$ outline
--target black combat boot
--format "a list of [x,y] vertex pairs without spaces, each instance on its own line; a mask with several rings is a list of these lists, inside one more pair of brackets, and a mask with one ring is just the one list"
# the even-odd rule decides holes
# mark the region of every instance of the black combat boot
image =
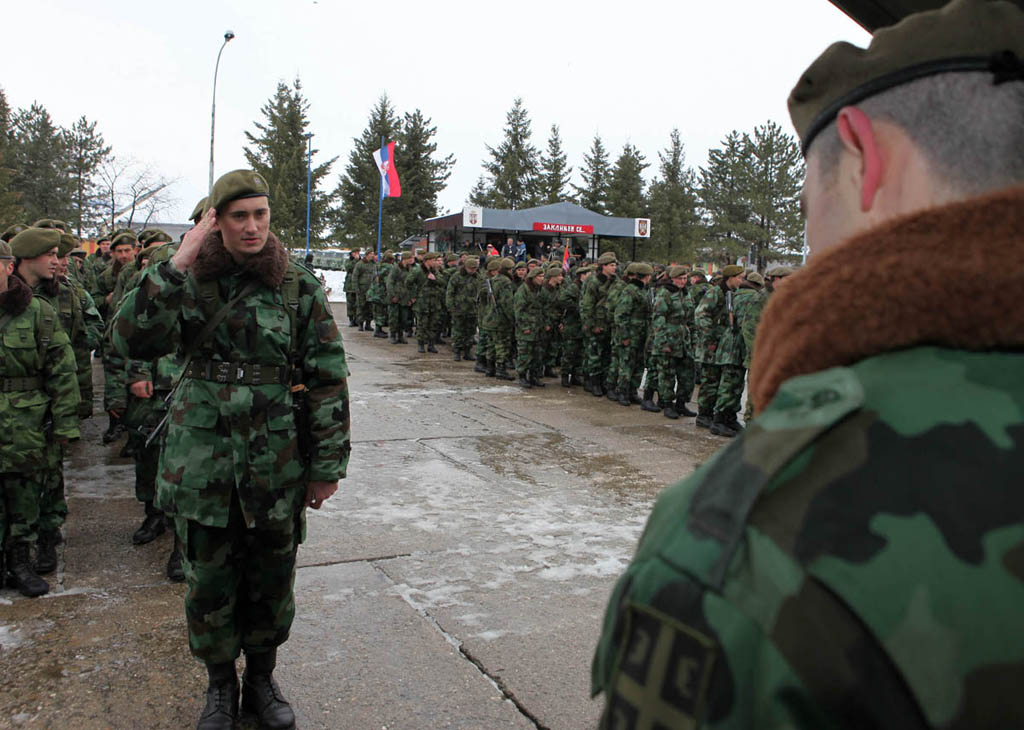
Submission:
[[430,338],[428,341],[427,352],[437,354],[437,350],[435,346],[435,338]]
[[680,416],[673,403],[670,402],[668,405],[666,405],[663,411],[664,417],[675,420],[679,418]]
[[632,404],[632,399],[630,396],[629,387],[625,388],[621,388],[617,391],[619,394],[618,402],[620,405],[628,407]]
[[695,426],[703,428],[711,428],[713,413],[707,411],[701,410],[698,414],[695,421]]
[[710,434],[718,436],[725,436],[726,434],[724,431],[726,427],[725,425],[724,414],[718,412],[714,412],[712,424],[710,427]]
[[63,541],[59,529],[53,530],[40,530],[37,542],[37,554],[35,568],[37,574],[42,575],[48,574],[54,571],[57,566],[57,560],[56,547]]
[[166,565],[166,574],[169,580],[179,583],[185,581],[185,575],[183,565],[182,544],[175,531],[173,546]]
[[396,333],[392,330],[390,334],[389,335],[389,342],[392,344],[397,344],[397,342],[398,338]]
[[453,361],[457,362],[462,360],[462,354],[460,350],[456,348],[453,348]]
[[30,546],[28,542],[18,542],[8,546],[7,554],[7,567],[11,579],[8,583],[24,596],[29,597],[36,597],[49,593],[49,584],[36,573],[30,559]]
[[486,358],[482,356],[478,355],[476,361],[474,368],[474,371],[480,373],[488,373],[488,363]]
[[642,410],[650,412],[660,412],[661,408],[654,403],[654,388],[645,388],[641,405]]
[[132,542],[136,545],[142,545],[150,542],[160,535],[164,533],[166,526],[164,513],[156,509],[151,501],[147,501],[145,504],[146,515],[141,525],[132,536]]
[[518,384],[524,388],[531,388],[532,386],[531,380],[528,378],[526,374],[521,374],[519,378]]
[[551,366],[545,366],[542,377],[551,378],[557,377],[554,370]]
[[109,422],[107,430],[102,436],[102,444],[109,444],[117,440],[124,429],[120,418],[108,413]]
[[584,377],[583,387],[585,392],[589,393],[593,393],[593,380],[589,375]]
[[590,392],[596,397],[604,396],[606,392],[604,388],[603,383],[600,378],[596,376],[592,378],[592,387]]
[[383,338],[388,336],[386,332],[379,325],[375,326],[374,337],[377,338]]
[[469,361],[473,359],[473,345],[469,345],[465,347],[463,354],[463,358],[465,361]]
[[537,387],[546,387],[546,384],[542,382],[538,374],[535,372],[529,376],[529,381],[530,385]]
[[685,398],[681,396],[675,400],[675,410],[680,416],[687,417],[693,417],[697,415],[697,413],[687,407]]
[[508,369],[504,363],[498,365],[496,370],[495,377],[502,380],[511,381],[515,380],[514,376],[513,376],[508,373]]
[[561,375],[561,383],[562,387],[567,388],[571,387],[570,379],[570,375],[564,371]]
[[295,716],[290,706],[273,677],[273,671],[276,665],[276,650],[272,648],[269,652],[254,654],[246,654],[246,666],[242,680],[242,700],[241,704],[243,711],[254,714],[258,719],[261,728],[268,730],[292,730],[295,726]]
[[400,330],[397,337],[396,344],[407,344],[407,340],[403,337],[403,332]]
[[232,730],[238,717],[239,690],[234,661],[220,664],[207,664],[209,683],[206,695],[206,704],[201,714],[196,730]]
[[420,353],[425,353],[425,344],[422,342],[418,342],[417,352]]
[[496,364],[495,360],[484,359],[485,367],[485,375],[488,377],[496,377]]
[[617,385],[606,385],[606,396],[608,400],[614,401],[618,401],[620,398]]
[[358,331],[362,332],[363,330],[364,332],[364,326],[362,322],[360,321],[358,324]]

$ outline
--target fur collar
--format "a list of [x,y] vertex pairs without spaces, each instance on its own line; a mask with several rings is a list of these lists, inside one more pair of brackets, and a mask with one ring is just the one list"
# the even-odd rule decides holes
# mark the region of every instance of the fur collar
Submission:
[[750,386],[758,412],[768,405],[784,380],[836,366],[846,366],[882,353],[928,344],[975,351],[1024,348],[1024,308],[1020,308],[1020,294],[1024,289],[1024,273],[1018,263],[1024,259],[1024,187],[1017,187],[895,219],[818,255],[770,298],[763,314],[750,373]]
[[247,272],[258,279],[269,287],[278,287],[282,283],[288,264],[288,254],[274,234],[270,233],[266,244],[260,252],[248,257],[240,264],[236,263],[224,246],[220,231],[214,231],[204,240],[191,270],[197,281],[214,280],[241,270]]
[[5,313],[10,313],[16,316],[25,311],[28,307],[33,297],[33,292],[23,281],[20,277],[13,275],[8,278],[8,288],[4,292],[0,293],[0,309]]

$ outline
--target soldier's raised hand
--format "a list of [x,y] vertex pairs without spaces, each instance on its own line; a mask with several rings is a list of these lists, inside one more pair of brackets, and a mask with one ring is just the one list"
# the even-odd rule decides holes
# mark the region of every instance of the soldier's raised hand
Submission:
[[216,212],[215,208],[210,208],[203,216],[199,223],[187,233],[186,233],[178,250],[171,259],[174,266],[179,271],[184,272],[190,269],[196,258],[203,242],[210,233],[215,229],[216,221]]

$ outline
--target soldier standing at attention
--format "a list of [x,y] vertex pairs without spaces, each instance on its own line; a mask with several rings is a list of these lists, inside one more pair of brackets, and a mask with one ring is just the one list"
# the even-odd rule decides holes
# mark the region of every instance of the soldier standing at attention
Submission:
[[587,277],[581,287],[580,313],[584,332],[584,365],[585,377],[590,386],[584,389],[598,397],[605,394],[604,384],[611,357],[610,330],[610,320],[605,304],[608,292],[616,277],[617,260],[614,252],[607,252],[598,258],[594,273]]
[[515,292],[513,303],[515,318],[515,334],[517,346],[516,361],[516,368],[519,378],[519,385],[526,388],[546,386],[541,380],[543,368],[543,357],[540,349],[541,331],[545,325],[545,314],[541,292],[544,282],[544,272],[542,268],[536,267],[527,272],[524,284]]
[[419,353],[429,352],[434,353],[438,352],[435,346],[440,329],[441,304],[445,293],[440,278],[441,253],[427,252],[422,255],[422,263],[414,266],[406,281],[411,298],[416,321],[416,334]]
[[636,401],[636,393],[641,379],[644,362],[643,357],[651,311],[649,299],[646,289],[653,275],[653,268],[647,263],[635,262],[627,266],[621,290],[616,298],[613,320],[613,347],[617,354],[615,359],[618,364],[617,382],[613,383],[620,405],[629,406]]
[[576,268],[569,277],[565,278],[558,290],[556,309],[560,316],[562,345],[561,360],[559,364],[561,372],[561,387],[569,387],[579,385],[582,378],[583,331],[579,310],[580,286],[592,270],[589,266]]
[[717,400],[719,383],[721,379],[721,366],[716,363],[719,343],[729,324],[728,302],[732,288],[729,284],[730,279],[738,284],[740,276],[744,273],[743,267],[736,265],[728,265],[721,270],[721,278],[715,283],[710,284],[695,311],[695,322],[698,333],[698,344],[695,354],[701,373],[700,389],[698,395],[698,413],[695,423],[698,427],[710,428],[713,422],[714,411]]
[[475,257],[467,257],[458,271],[449,277],[445,298],[447,309],[451,316],[453,361],[472,360],[473,339],[476,331],[478,314],[477,301],[479,294],[480,278],[478,274],[479,260]]
[[77,412],[79,400],[74,357],[68,337],[60,325],[56,311],[43,299],[35,297],[27,284],[14,275],[15,257],[13,251],[30,260],[44,258],[54,268],[61,232],[53,229],[27,228],[13,237],[11,243],[0,242],[0,410],[7,425],[0,433],[0,536],[7,562],[6,572],[0,568],[0,576],[10,575],[11,584],[27,597],[36,597],[48,593],[49,585],[36,572],[31,559],[31,549],[36,537],[40,506],[52,469],[53,452],[80,435]]
[[652,315],[652,350],[658,354],[656,359],[657,371],[648,375],[653,379],[663,413],[668,419],[678,419],[681,415],[690,416],[697,415],[686,408],[686,400],[694,387],[692,360],[687,355],[690,348],[689,320],[684,289],[688,273],[684,266],[675,265],[668,270],[669,283],[657,290]]
[[308,271],[290,262],[286,250],[270,230],[269,188],[263,177],[248,169],[223,175],[211,189],[208,211],[170,259],[146,270],[137,286],[124,299],[112,328],[115,345],[127,357],[149,361],[177,351],[188,364],[171,400],[157,477],[157,506],[176,517],[176,529],[183,543],[188,590],[185,605],[191,652],[208,668],[209,686],[197,730],[228,730],[237,719],[239,692],[234,659],[246,653],[241,707],[255,714],[264,728],[293,728],[295,716],[273,678],[278,646],[286,642],[294,614],[295,555],[304,533],[304,507],[319,508],[345,475],[350,448],[347,370],[342,342],[319,281]]
[[357,321],[358,315],[358,305],[356,293],[356,281],[354,273],[356,265],[360,262],[360,249],[355,249],[350,252],[349,258],[345,262],[343,266],[346,277],[344,282],[343,289],[346,299],[346,309],[349,320],[349,327],[355,327],[361,324]]
[[[613,593],[593,668],[593,690],[607,695],[602,727],[937,729],[1024,727],[1024,556],[1024,309],[1017,305],[1024,283],[1024,237],[1024,14],[1016,4],[997,0],[956,0],[940,9],[921,12],[876,32],[867,50],[834,43],[805,71],[789,97],[789,108],[808,167],[802,196],[810,260],[768,301],[759,328],[750,381],[757,414],[741,435],[688,478],[661,493],[630,566]],[[873,276],[849,282],[870,261]]]
[[376,260],[376,251],[368,249],[361,260],[355,264],[353,275],[354,281],[354,289],[353,293],[356,299],[356,319],[359,325],[359,331],[371,331],[370,322],[372,318],[372,304],[368,300],[369,291],[375,276]]

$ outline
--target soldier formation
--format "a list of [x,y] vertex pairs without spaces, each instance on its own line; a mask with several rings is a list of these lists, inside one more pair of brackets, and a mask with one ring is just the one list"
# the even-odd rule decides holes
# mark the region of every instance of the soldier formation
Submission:
[[[562,387],[582,386],[588,393],[675,419],[694,416],[696,425],[724,437],[733,437],[742,429],[738,417],[759,316],[772,291],[795,270],[787,266],[771,267],[765,276],[732,264],[711,275],[682,265],[630,263],[619,276],[617,256],[609,251],[593,262],[528,260],[518,262],[508,257],[430,252],[384,253],[379,264],[372,250],[364,254],[354,250],[345,264],[349,325],[402,345],[415,333],[419,353],[433,353],[449,334],[454,361],[476,359],[475,370],[489,377],[517,382],[522,388],[545,387],[544,378],[560,377]],[[687,407],[698,384],[697,412]],[[754,406],[748,397],[746,421]]]

